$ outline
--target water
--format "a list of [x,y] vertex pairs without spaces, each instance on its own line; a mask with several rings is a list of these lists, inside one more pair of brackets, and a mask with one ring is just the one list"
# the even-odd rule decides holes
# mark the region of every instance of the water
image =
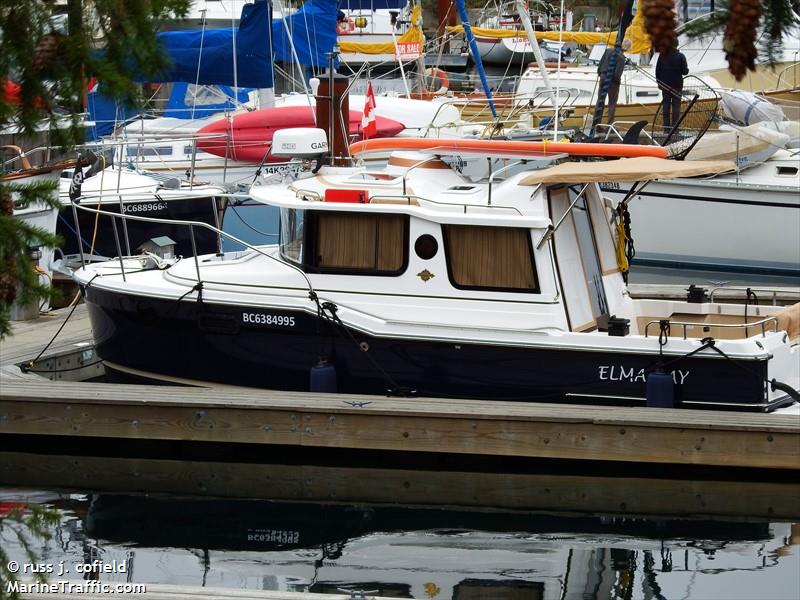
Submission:
[[[795,599],[800,597],[800,526],[800,486],[794,483],[732,481],[674,480],[654,478],[557,473],[436,471],[368,466],[345,467],[298,464],[227,463],[5,453],[0,460],[0,501],[34,501],[59,511],[50,540],[34,540],[33,547],[45,564],[63,563],[73,579],[77,565],[96,560],[126,564],[126,573],[101,574],[102,581],[164,583],[255,590],[278,590],[335,593],[341,589],[374,590],[386,597],[513,600],[525,599]],[[11,560],[25,561],[21,547],[10,535],[1,541]],[[62,491],[30,489],[46,482]]]

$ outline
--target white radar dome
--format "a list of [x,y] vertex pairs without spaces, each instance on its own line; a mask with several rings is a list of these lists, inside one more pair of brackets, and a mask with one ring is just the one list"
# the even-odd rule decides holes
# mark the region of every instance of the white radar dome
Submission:
[[326,131],[316,128],[289,128],[276,131],[273,136],[271,154],[279,157],[283,156],[295,158],[312,158],[317,157],[328,152],[328,144]]

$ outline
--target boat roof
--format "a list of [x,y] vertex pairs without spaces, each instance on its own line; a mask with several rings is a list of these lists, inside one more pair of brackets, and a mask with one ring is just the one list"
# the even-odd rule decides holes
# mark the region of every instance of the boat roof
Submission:
[[518,185],[529,186],[541,184],[568,184],[595,183],[616,181],[623,182],[649,181],[654,180],[717,174],[735,170],[735,164],[730,161],[681,161],[651,157],[634,157],[608,161],[590,162],[566,162],[562,164],[533,172],[520,180]]

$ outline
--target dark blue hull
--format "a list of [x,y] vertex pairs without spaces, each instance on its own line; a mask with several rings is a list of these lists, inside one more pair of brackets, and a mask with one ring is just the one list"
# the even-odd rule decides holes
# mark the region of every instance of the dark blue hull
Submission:
[[[337,392],[360,394],[390,394],[501,400],[637,405],[646,404],[646,376],[657,363],[657,355],[464,343],[374,337],[350,330],[308,313],[147,298],[115,293],[88,287],[86,297],[99,356],[110,363],[149,374],[272,389],[308,391],[311,370],[323,356],[336,368]],[[767,403],[768,361],[733,361],[712,357],[691,357],[671,365],[677,405],[692,407],[772,410],[784,402]]]
[[[177,255],[190,256],[194,254],[189,226],[126,219],[127,237],[130,248],[126,247],[125,233],[121,218],[102,215],[97,220],[97,213],[76,209],[84,252],[107,257],[136,254],[140,245],[154,237],[167,236],[176,242],[175,251]],[[125,201],[124,208],[126,214],[143,217],[202,222],[216,227],[215,211],[221,215],[219,202],[224,209],[225,198],[205,197],[197,197],[165,201],[155,198],[143,201]],[[56,232],[64,239],[63,251],[66,255],[79,253],[78,232],[71,206],[60,210]],[[217,234],[205,227],[193,227],[197,255],[217,252]],[[104,203],[101,210],[119,216],[120,208],[119,203]],[[112,219],[116,222],[119,246],[114,234]],[[96,209],[98,204],[85,203],[89,208]]]

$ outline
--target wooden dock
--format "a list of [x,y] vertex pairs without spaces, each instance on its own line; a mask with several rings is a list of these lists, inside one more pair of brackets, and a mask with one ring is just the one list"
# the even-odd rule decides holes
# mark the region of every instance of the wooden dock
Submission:
[[[39,375],[21,373],[15,365],[36,358],[63,323],[69,309],[62,309],[52,316],[15,324],[14,335],[0,343],[0,434],[183,441],[393,451],[541,458],[799,470],[800,466],[800,415],[568,405],[513,402],[296,393],[240,388],[150,386],[50,381]],[[97,368],[85,306],[79,305],[34,371],[48,376],[46,365],[72,373],[93,373]],[[53,372],[50,379],[69,379]]]
[[39,381],[5,379],[0,386],[0,433],[33,436],[70,436],[138,440],[167,440],[225,443],[266,444],[324,449],[328,448],[613,461],[800,470],[800,416],[790,415],[528,403],[281,392],[243,388],[204,388]]

